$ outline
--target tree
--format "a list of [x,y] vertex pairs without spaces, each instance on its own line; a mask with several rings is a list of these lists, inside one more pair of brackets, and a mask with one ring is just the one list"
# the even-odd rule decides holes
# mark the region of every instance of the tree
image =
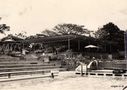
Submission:
[[10,27],[5,24],[0,24],[0,33],[5,34],[4,32],[6,31],[10,31]]
[[124,46],[124,31],[120,30],[118,27],[118,26],[111,22],[110,22],[105,25],[103,25],[103,27],[98,29],[98,30],[95,34],[96,38],[100,41],[100,44],[106,47],[108,52],[109,50],[110,52],[113,51],[123,50]]
[[83,25],[71,24],[67,24],[63,23],[65,24],[59,24],[54,27],[53,30],[59,34],[64,35],[72,34],[75,35],[83,35],[87,33],[88,35],[88,31],[89,30],[85,29]]
[[119,34],[120,30],[116,25],[111,22],[107,23],[109,24],[103,25],[103,27],[98,29],[98,30],[95,34],[96,38],[108,40],[114,39],[114,37],[115,37]]
[[[8,26],[5,24],[0,24],[0,32],[1,34],[5,34],[5,31],[10,31],[10,26]],[[0,21],[2,18],[3,17],[0,17]]]
[[55,31],[47,30],[47,29],[41,32],[43,33],[40,35],[47,36],[58,36],[58,32],[57,34]]
[[27,38],[27,34],[26,36],[27,33],[25,32],[21,32],[17,34],[14,35],[21,38]]

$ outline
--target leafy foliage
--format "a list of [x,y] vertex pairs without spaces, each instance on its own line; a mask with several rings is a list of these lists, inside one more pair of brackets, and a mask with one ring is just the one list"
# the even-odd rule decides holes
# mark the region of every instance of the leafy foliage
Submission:
[[100,44],[104,46],[107,50],[108,51],[112,52],[113,50],[115,52],[120,50],[124,50],[124,31],[120,30],[117,25],[116,25],[111,22],[107,23],[109,24],[103,25],[103,26],[101,29],[100,27],[96,33],[95,32],[96,37],[100,42]]
[[0,33],[5,34],[4,32],[6,31],[10,31],[10,27],[5,24],[0,24]]
[[43,36],[57,36],[59,34],[54,31],[49,30],[45,29],[47,30],[42,31]]
[[84,26],[83,25],[71,24],[60,24],[56,25],[53,29],[55,31],[59,34],[64,35],[72,34],[75,35],[84,35],[86,32],[88,35],[88,30],[84,28]]
[[118,33],[119,35],[120,30],[116,25],[111,22],[107,23],[109,24],[103,25],[103,26],[101,29],[100,27],[96,33],[95,32],[96,38],[100,39],[104,40],[102,39],[109,40],[113,40],[116,36],[117,38]]
[[17,34],[14,35],[21,38],[26,38],[27,36],[26,37],[26,32],[21,32]]

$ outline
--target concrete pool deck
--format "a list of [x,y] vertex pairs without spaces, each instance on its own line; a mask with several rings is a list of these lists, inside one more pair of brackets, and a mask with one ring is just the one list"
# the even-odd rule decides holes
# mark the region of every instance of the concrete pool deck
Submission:
[[[86,76],[76,75],[74,71],[67,71],[63,72],[60,72],[59,75],[54,78],[49,77],[41,78],[28,79],[20,80],[5,82],[0,82],[0,90],[122,90],[127,84],[127,79],[119,78],[115,77],[117,78],[108,77],[104,78],[106,77],[95,77],[91,76],[93,77]],[[37,76],[39,76],[38,74]]]

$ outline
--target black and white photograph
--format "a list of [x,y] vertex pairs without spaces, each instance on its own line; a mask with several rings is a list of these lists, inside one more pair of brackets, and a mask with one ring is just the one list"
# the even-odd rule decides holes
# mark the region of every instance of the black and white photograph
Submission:
[[127,90],[127,0],[0,0],[0,90]]

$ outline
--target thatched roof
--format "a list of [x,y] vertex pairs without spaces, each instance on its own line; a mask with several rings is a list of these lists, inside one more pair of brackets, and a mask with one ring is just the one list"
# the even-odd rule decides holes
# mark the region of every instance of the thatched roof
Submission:
[[23,40],[23,39],[12,35],[8,35],[8,36],[1,39],[1,42],[19,42]]

